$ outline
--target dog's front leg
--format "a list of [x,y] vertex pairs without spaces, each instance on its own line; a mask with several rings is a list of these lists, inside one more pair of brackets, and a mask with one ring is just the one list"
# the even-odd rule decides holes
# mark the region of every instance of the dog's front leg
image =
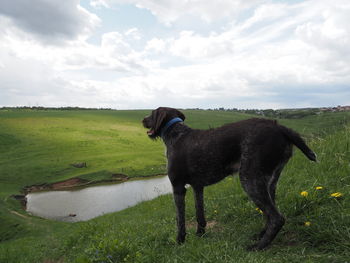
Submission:
[[204,210],[203,191],[203,187],[201,186],[192,186],[194,191],[196,213],[197,223],[197,230],[196,234],[199,236],[202,236],[205,232],[206,222],[204,214]]
[[185,222],[185,199],[186,189],[183,185],[181,186],[175,186],[173,187],[173,191],[174,199],[176,207],[176,211],[177,231],[178,229],[177,238],[177,243],[182,244],[185,240],[186,233]]

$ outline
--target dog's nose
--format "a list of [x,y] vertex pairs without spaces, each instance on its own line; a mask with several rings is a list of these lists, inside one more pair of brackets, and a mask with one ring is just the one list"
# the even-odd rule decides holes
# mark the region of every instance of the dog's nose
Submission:
[[147,122],[147,117],[145,117],[142,121],[143,126],[146,126]]
[[150,116],[145,116],[142,122],[145,123]]

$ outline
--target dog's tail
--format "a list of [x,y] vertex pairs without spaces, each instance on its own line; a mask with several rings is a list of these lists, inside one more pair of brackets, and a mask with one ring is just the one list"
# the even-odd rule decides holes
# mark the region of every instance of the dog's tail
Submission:
[[306,157],[312,161],[317,162],[317,155],[307,146],[305,142],[298,133],[286,127],[279,125],[281,126],[279,126],[282,132],[288,140],[289,141],[299,148],[304,154]]

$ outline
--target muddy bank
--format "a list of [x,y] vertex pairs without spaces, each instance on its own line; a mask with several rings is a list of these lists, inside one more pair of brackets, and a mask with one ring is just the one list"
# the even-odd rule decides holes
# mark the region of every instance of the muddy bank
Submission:
[[80,177],[71,178],[66,180],[53,183],[33,184],[35,185],[25,186],[21,192],[25,195],[17,195],[16,199],[20,199],[26,195],[33,192],[45,191],[52,190],[66,190],[74,188],[84,187],[89,186],[106,183],[121,183],[130,180],[134,180],[150,178],[165,176],[164,174],[152,175],[142,176],[130,177],[124,174],[112,174],[110,179],[91,181],[79,178]]
[[129,180],[129,176],[122,174],[112,174],[111,179],[100,180],[96,181],[91,181],[79,178],[80,177],[71,178],[66,180],[53,183],[33,184],[35,185],[25,186],[22,190],[25,196],[29,193],[42,191],[53,190],[62,190],[74,188],[103,183],[116,182],[123,182]]

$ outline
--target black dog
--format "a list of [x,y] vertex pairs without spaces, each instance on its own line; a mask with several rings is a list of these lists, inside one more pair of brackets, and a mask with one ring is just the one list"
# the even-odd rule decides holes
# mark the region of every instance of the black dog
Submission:
[[227,176],[239,171],[240,180],[244,189],[253,201],[263,212],[266,218],[266,226],[260,234],[258,243],[250,247],[251,250],[261,250],[269,245],[283,226],[285,221],[284,217],[280,214],[275,205],[275,193],[277,181],[284,166],[292,155],[292,145],[297,146],[311,161],[316,161],[316,155],[305,143],[297,133],[290,129],[280,125],[275,121],[264,119],[255,118],[228,124],[218,128],[206,130],[194,130],[183,124],[185,118],[184,114],[177,110],[171,108],[161,107],[153,111],[151,115],[143,120],[144,127],[150,129],[147,133],[150,138],[155,139],[161,136],[167,148],[168,170],[168,175],[172,185],[176,208],[178,233],[177,238],[178,243],[184,242],[186,233],[185,226],[185,202],[186,184],[190,184],[194,191],[197,222],[197,235],[201,236],[205,233],[206,221],[204,216],[203,199],[203,187],[207,186],[218,182]]

